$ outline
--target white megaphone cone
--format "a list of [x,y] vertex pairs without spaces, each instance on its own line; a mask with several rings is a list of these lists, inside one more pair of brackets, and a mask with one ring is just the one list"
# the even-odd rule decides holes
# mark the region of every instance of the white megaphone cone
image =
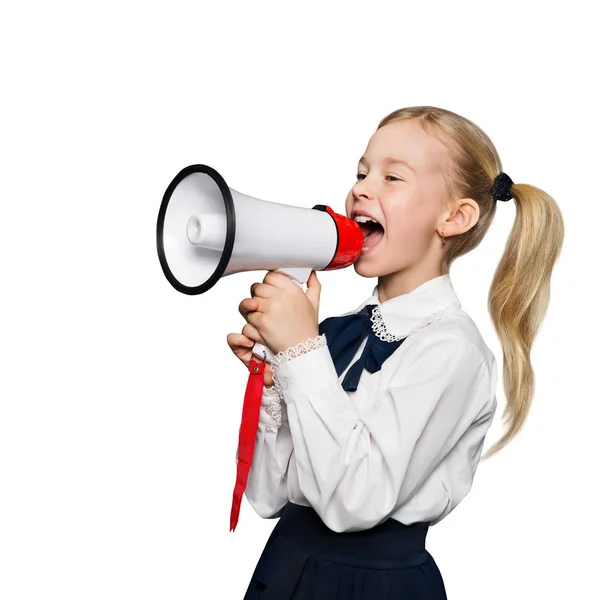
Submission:
[[[186,167],[175,177],[166,190],[160,208],[157,223],[157,250],[161,266],[168,281],[180,292],[191,295],[201,294],[209,290],[224,276],[249,270],[278,270],[301,284],[306,283],[312,270],[334,270],[352,265],[361,253],[364,240],[360,227],[353,219],[337,214],[328,206],[316,205],[311,209],[275,203],[248,196],[230,188],[219,173],[207,165],[199,164]],[[269,361],[274,354],[262,344],[256,344],[252,352],[261,359]]]

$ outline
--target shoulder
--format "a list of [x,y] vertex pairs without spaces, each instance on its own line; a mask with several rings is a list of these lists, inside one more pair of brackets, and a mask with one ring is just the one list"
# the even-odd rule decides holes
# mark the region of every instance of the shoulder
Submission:
[[426,368],[431,372],[444,371],[450,375],[453,370],[467,375],[469,371],[490,379],[490,388],[495,388],[497,373],[495,356],[485,342],[476,324],[463,309],[445,315],[445,316],[408,336],[393,356],[398,355],[395,361],[396,370],[409,369],[414,372]]
[[454,312],[446,314],[443,318],[428,325],[409,337],[407,341],[422,344],[433,344],[444,340],[447,345],[469,349],[478,354],[482,361],[489,366],[495,361],[495,356],[485,342],[478,327],[473,320],[462,308]]
[[467,314],[460,310],[426,326],[410,335],[384,363],[381,383],[386,391],[398,397],[407,393],[424,400],[441,401],[455,410],[464,411],[465,418],[474,421],[479,415],[491,413],[495,410],[497,377],[494,355],[486,345],[477,327]]

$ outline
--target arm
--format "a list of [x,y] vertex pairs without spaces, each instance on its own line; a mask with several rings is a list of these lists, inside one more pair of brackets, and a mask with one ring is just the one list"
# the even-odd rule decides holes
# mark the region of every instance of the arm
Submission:
[[308,501],[329,528],[335,531],[351,531],[367,529],[383,521],[396,509],[408,501],[468,429],[489,398],[490,382],[489,370],[477,346],[468,340],[451,333],[430,331],[425,335],[414,334],[383,365],[381,371],[362,381],[356,392],[345,392],[340,384],[328,348],[324,345],[296,357],[277,361],[276,374],[287,408],[300,487]]
[[245,495],[257,514],[264,518],[276,518],[287,502],[287,496],[286,475],[289,461],[293,452],[293,444],[285,407],[274,387],[269,388],[265,386],[263,390],[257,434],[252,465],[249,473]]

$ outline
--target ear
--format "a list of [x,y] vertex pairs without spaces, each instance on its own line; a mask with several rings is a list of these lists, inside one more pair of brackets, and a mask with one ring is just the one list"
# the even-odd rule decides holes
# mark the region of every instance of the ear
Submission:
[[459,235],[469,230],[476,224],[479,219],[480,211],[479,206],[476,201],[470,198],[461,198],[454,202],[449,214],[440,227],[441,231],[444,227],[444,232],[445,236]]

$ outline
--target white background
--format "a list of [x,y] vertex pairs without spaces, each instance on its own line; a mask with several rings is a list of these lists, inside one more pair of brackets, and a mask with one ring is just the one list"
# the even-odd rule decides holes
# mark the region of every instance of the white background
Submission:
[[[238,191],[267,200],[305,207],[322,202],[343,213],[346,194],[354,182],[357,163],[380,119],[398,107],[426,104],[448,108],[475,121],[491,136],[512,179],[542,187],[558,201],[566,221],[565,245],[552,277],[551,304],[532,351],[537,387],[530,419],[515,441],[478,470],[472,491],[454,512],[429,532],[427,546],[442,571],[450,600],[582,597],[587,589],[588,485],[588,266],[589,250],[587,33],[579,3],[366,2],[119,2],[6,2],[0,13],[0,47],[2,59],[1,125],[2,277],[0,457],[0,597],[4,599],[240,599],[275,521],[260,519],[244,499],[238,531],[228,532],[238,430],[247,371],[229,350],[225,336],[244,327],[237,306],[265,270],[225,277],[204,296],[179,294],[165,279],[156,252],[156,218],[165,188],[182,167],[196,163],[210,164]],[[514,219],[514,203],[501,204],[492,228],[480,247],[454,264],[451,275],[455,290],[501,363],[501,349],[486,309],[488,288]],[[370,294],[377,280],[362,279],[351,269],[317,274],[323,286],[319,320],[354,308]],[[504,394],[499,380],[499,409],[484,448],[500,436]]]

